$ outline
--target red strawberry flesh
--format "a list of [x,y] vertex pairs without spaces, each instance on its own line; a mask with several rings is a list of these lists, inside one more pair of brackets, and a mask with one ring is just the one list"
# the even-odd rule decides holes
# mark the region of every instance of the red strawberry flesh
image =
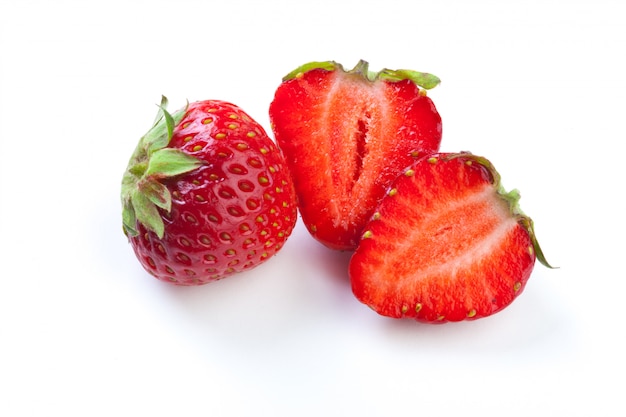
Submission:
[[438,154],[419,160],[395,182],[368,225],[364,237],[350,262],[350,273],[354,295],[382,315],[398,318],[408,317],[427,322],[457,321],[488,316],[506,307],[521,293],[533,269],[536,255],[545,262],[534,236],[530,219],[519,211],[516,191],[505,195],[499,186],[499,177],[486,160],[466,154]]
[[380,75],[368,74],[366,62],[347,73],[336,63],[330,70],[326,67],[311,69],[285,81],[277,90],[270,108],[270,114],[277,141],[285,154],[293,176],[299,199],[299,207],[305,224],[314,237],[329,247],[337,249],[354,249],[359,239],[363,226],[382,197],[390,182],[419,155],[437,150],[441,139],[441,120],[432,102],[414,81],[408,79],[390,80]]

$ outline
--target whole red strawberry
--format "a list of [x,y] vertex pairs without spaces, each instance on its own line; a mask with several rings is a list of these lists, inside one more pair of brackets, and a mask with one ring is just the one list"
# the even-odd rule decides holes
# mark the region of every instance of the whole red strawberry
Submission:
[[123,223],[125,232],[140,262],[149,273],[161,280],[181,285],[195,285],[204,284],[256,266],[268,259],[282,247],[295,225],[297,212],[295,192],[282,153],[268,137],[262,127],[238,107],[230,103],[213,100],[195,102],[170,116],[166,109],[167,101],[164,97],[154,126],[140,141],[130,161],[122,182]]
[[310,233],[323,244],[336,249],[355,249],[365,224],[390,184],[415,158],[438,150],[441,139],[441,119],[433,103],[426,95],[425,89],[434,88],[440,81],[433,75],[407,70],[385,70],[375,73],[368,71],[368,62],[360,61],[352,71],[345,71],[340,64],[333,62],[315,62],[302,66],[285,77],[275,93],[269,112],[277,143],[284,152],[294,179],[302,218]]
[[487,159],[466,153],[452,154],[442,153],[424,157],[413,164],[394,182],[367,225],[361,242],[351,259],[349,268],[352,290],[358,299],[382,315],[396,318],[407,317],[426,322],[458,321],[489,316],[508,306],[524,289],[534,267],[535,259],[549,267],[535,236],[532,220],[520,211],[518,190],[507,192],[502,188],[499,174]]

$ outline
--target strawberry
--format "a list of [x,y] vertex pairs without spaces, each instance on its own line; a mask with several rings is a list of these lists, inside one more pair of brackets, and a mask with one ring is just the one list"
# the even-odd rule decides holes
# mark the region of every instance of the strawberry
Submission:
[[550,267],[543,254],[536,239],[532,220],[520,210],[518,190],[507,192],[502,187],[499,174],[487,159],[467,153],[440,153],[421,158],[408,168],[392,185],[367,225],[361,242],[350,260],[349,271],[353,294],[362,302],[382,315],[395,318],[408,317],[424,322],[458,321],[489,316],[508,306],[524,289],[537,259],[545,266]]
[[318,241],[333,249],[350,250],[356,247],[364,226],[392,181],[420,155],[431,153],[439,149],[442,134],[441,119],[432,101],[426,95],[426,90],[439,84],[439,79],[433,75],[407,70],[383,70],[377,73],[369,72],[367,62],[361,60],[354,69],[346,72],[340,64],[333,62],[315,62],[304,65],[286,76],[277,89],[269,110],[271,124],[277,143],[284,153],[294,180],[302,219],[308,230]]
[[294,227],[297,216],[297,206],[294,188],[282,154],[260,125],[238,107],[230,103],[213,100],[195,102],[171,115],[166,110],[167,101],[164,97],[154,126],[140,141],[130,161],[122,183],[123,226],[137,257],[147,271],[158,279],[181,285],[195,285],[204,284],[259,265],[280,250]]

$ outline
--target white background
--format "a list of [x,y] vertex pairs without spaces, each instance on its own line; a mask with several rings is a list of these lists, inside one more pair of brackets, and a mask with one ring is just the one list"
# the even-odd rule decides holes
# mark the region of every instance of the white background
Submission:
[[[625,281],[623,144],[626,90],[626,15],[620,1],[332,1],[70,1],[0,0],[0,416],[201,416],[440,415],[489,416],[623,416],[626,366],[623,317]],[[335,60],[350,68],[362,57],[374,68],[409,68],[438,74],[443,83],[429,93],[443,117],[443,151],[467,150],[488,157],[501,172],[505,186],[522,190],[521,206],[536,222],[536,231],[549,261],[561,268],[552,271],[537,264],[524,293],[504,312],[479,321],[435,326],[382,318],[354,300],[345,271],[350,254],[329,251],[309,237],[301,223],[279,255],[255,270],[200,288],[179,288],[157,281],[143,271],[121,231],[119,184],[131,151],[151,124],[162,93],[168,96],[174,109],[189,101],[213,98],[235,102],[269,130],[268,107],[282,76],[309,60]]]

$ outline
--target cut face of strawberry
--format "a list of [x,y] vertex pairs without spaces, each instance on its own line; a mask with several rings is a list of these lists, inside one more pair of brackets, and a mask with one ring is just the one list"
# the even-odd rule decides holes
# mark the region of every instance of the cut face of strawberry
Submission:
[[284,153],[295,183],[302,218],[310,233],[323,244],[335,249],[355,249],[365,224],[392,181],[418,157],[438,150],[441,139],[441,119],[432,101],[426,96],[425,89],[434,87],[440,81],[432,75],[405,70],[383,70],[377,74],[369,72],[367,62],[361,61],[352,71],[345,71],[341,65],[333,62],[311,63],[299,68],[287,76],[277,90],[270,108],[271,123],[278,144]]
[[358,299],[382,315],[396,318],[407,317],[426,322],[458,321],[489,316],[508,306],[523,290],[533,270],[535,259],[549,267],[535,237],[532,220],[521,211],[518,204],[519,194],[516,190],[507,193],[501,186],[499,175],[488,160],[466,153],[454,154],[436,154],[422,158],[409,167],[392,185],[366,227],[361,241],[350,262],[350,274],[352,289]]

